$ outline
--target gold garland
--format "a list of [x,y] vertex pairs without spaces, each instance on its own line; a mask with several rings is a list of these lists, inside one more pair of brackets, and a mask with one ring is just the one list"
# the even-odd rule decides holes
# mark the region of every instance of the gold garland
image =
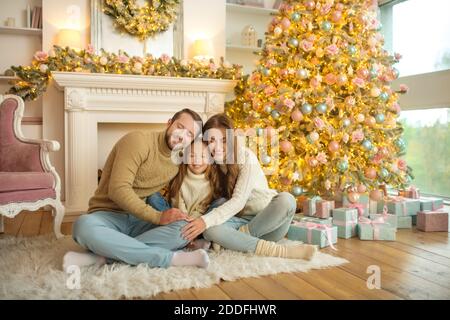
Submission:
[[114,19],[114,24],[121,32],[125,32],[142,40],[152,37],[167,30],[172,23],[176,20],[178,12],[179,0],[149,0],[145,5],[141,7],[137,5],[136,0],[104,0],[103,12]]
[[51,71],[120,74],[127,74],[156,76],[225,79],[240,79],[242,71],[240,65],[233,65],[221,59],[220,63],[216,64],[212,59],[207,61],[187,60],[181,60],[164,54],[158,58],[148,55],[144,57],[129,56],[126,52],[121,51],[117,54],[109,53],[102,49],[100,54],[95,54],[93,46],[89,45],[87,49],[79,51],[66,47],[55,46],[49,52],[39,51],[35,54],[31,66],[11,66],[19,79],[9,82],[13,85],[8,92],[17,95],[26,100],[34,100],[44,93],[51,78]]

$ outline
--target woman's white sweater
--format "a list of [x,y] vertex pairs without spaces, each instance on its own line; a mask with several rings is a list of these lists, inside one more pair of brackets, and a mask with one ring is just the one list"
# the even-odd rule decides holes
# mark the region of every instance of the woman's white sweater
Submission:
[[215,208],[208,213],[202,216],[207,228],[222,224],[239,213],[239,215],[247,215],[257,213],[266,207],[277,193],[277,191],[269,188],[267,180],[255,154],[250,149],[246,148],[240,157],[238,163],[239,169],[239,173],[233,193],[231,198],[219,207]]

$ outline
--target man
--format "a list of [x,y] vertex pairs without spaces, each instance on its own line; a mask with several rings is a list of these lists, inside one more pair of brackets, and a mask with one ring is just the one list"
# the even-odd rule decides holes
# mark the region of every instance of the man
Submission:
[[190,109],[183,109],[175,114],[168,122],[166,130],[162,132],[131,132],[119,140],[113,148],[106,162],[98,188],[89,202],[88,214],[80,217],[73,225],[73,238],[81,246],[91,251],[91,253],[68,252],[64,257],[63,266],[65,270],[71,265],[85,266],[90,265],[101,265],[110,261],[120,261],[133,265],[144,263],[156,267],[164,267],[183,265],[194,265],[205,268],[210,261],[205,250],[200,249],[192,252],[174,251],[185,247],[188,241],[182,237],[180,229],[190,221],[186,214],[175,208],[159,212],[146,203],[146,198],[164,187],[178,173],[178,166],[175,160],[176,156],[202,132],[202,121],[199,115]]

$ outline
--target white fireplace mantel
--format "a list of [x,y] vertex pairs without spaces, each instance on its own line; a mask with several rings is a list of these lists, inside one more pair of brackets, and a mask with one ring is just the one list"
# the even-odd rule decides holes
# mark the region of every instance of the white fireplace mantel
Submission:
[[52,77],[57,88],[64,91],[65,157],[65,204],[67,214],[76,214],[86,211],[89,199],[93,194],[97,186],[98,128],[98,123],[166,123],[175,112],[187,107],[197,112],[205,120],[211,115],[223,111],[226,94],[232,91],[237,81],[229,80],[144,76],[57,72],[53,72]]

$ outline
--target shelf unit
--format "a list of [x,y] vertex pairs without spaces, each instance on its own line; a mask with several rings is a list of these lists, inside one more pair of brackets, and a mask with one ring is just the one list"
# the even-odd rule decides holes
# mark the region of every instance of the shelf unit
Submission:
[[272,9],[268,8],[260,7],[245,5],[241,5],[237,4],[227,3],[226,5],[227,11],[231,12],[244,13],[262,15],[268,15],[275,14],[279,11],[276,9]]
[[254,26],[257,33],[257,38],[264,40],[268,25],[273,17],[279,12],[275,9],[230,3],[226,3],[226,36],[227,40],[226,47],[226,59],[231,62],[243,65],[243,70],[245,74],[252,72],[255,67],[255,63],[258,58],[257,53],[263,49],[264,43],[261,47],[245,46],[241,45],[241,33],[243,28],[248,25]]
[[239,45],[227,45],[226,48],[228,50],[233,50],[248,51],[254,53],[256,52],[254,51],[260,51],[263,49],[260,47],[247,46]]
[[[36,51],[42,50],[43,42],[43,29],[39,28],[27,28],[26,13],[27,4],[33,9],[35,7],[43,7],[45,0],[16,0],[12,1],[2,1],[0,13],[0,25],[9,17],[15,18],[15,27],[4,26],[0,26],[0,40],[7,49],[2,52],[2,58],[0,62],[0,94],[4,94],[9,91],[11,84],[8,82],[19,79],[15,76],[5,76],[4,72],[12,66],[26,65],[30,65]],[[24,121],[25,126],[22,127],[26,136],[32,138],[42,138],[42,105],[43,107],[42,97],[34,101],[25,101],[25,105],[24,118],[33,120],[31,121]]]
[[21,35],[40,36],[42,35],[42,29],[30,28],[9,27],[8,27],[0,27],[0,34],[6,34]]
[[13,76],[8,76],[0,75],[0,82],[7,82],[11,80],[17,80],[20,78]]

